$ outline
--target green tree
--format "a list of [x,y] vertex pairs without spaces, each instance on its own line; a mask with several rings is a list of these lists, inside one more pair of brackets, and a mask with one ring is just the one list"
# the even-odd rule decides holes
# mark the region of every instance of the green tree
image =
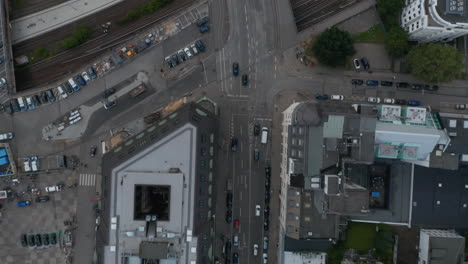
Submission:
[[434,43],[428,44],[420,44],[412,49],[408,52],[407,60],[410,72],[417,78],[427,82],[434,83],[447,82],[452,80],[459,75],[463,67],[462,59],[463,55],[453,46]]
[[376,2],[377,10],[383,23],[387,30],[391,29],[392,27],[399,26],[400,22],[400,17],[402,10],[405,5],[403,0],[377,0]]
[[389,55],[393,57],[401,57],[406,54],[409,50],[410,47],[408,41],[408,34],[405,30],[400,27],[392,27],[388,33],[385,38],[385,47]]
[[307,48],[312,50],[305,51],[309,54],[312,52],[319,62],[325,65],[334,67],[339,66],[345,66],[347,59],[347,57],[355,54],[355,50],[353,46],[353,41],[351,35],[347,32],[339,29],[335,27],[333,27],[321,33],[317,38],[315,42],[312,47]]
[[92,33],[92,29],[88,27],[84,26],[78,26],[70,37],[67,37],[63,42],[63,47],[66,49],[70,49],[80,45],[81,44],[85,42],[91,37]]

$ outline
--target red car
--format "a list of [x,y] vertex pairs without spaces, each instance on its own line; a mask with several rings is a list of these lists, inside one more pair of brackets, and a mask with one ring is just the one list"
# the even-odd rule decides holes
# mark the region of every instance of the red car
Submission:
[[239,229],[240,223],[239,219],[236,219],[234,222],[234,228]]

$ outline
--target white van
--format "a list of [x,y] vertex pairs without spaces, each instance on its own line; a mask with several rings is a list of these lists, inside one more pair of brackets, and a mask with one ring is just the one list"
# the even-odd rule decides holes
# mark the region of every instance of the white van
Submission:
[[239,246],[239,239],[238,235],[235,235],[233,238],[233,245],[235,246]]
[[263,144],[267,144],[268,138],[268,129],[267,127],[263,127],[262,129],[261,142]]
[[58,92],[62,97],[64,99],[68,97],[68,95],[64,90],[62,86],[58,86],[57,88]]
[[70,78],[68,81],[68,82],[75,91],[78,91],[79,89],[78,85],[77,85],[73,79],[74,78]]
[[23,97],[19,97],[18,96],[17,101],[21,109],[21,111],[25,111],[29,108],[26,105],[25,101]]

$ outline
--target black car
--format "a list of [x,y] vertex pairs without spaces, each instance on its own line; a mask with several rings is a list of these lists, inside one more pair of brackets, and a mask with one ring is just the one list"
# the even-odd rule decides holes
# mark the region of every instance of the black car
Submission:
[[10,102],[11,105],[13,109],[13,112],[19,112],[21,111],[21,107],[19,105],[18,101],[16,99],[12,99]]
[[39,196],[36,198],[36,202],[41,203],[41,202],[45,202],[49,201],[50,197],[49,199],[49,196]]
[[46,233],[42,235],[42,240],[44,245],[47,246],[50,244],[49,235]]
[[357,79],[352,79],[351,82],[353,85],[362,85],[363,84],[363,80]]
[[431,91],[437,91],[439,89],[438,85],[431,85],[433,86],[429,85],[425,85],[424,88],[424,90]]
[[40,234],[36,234],[35,236],[35,240],[36,246],[40,247],[41,245],[42,247],[42,241],[41,236]]
[[110,89],[106,89],[102,94],[103,99],[104,98],[108,98],[108,97],[116,92],[117,91],[113,88],[108,88]]
[[51,235],[50,233],[50,243],[53,245],[57,244],[57,237],[56,233],[52,233]]
[[389,81],[380,81],[381,86],[393,86],[393,82]]
[[13,114],[14,111],[12,106],[11,103],[7,103],[3,105],[4,110],[8,113],[11,114]]
[[236,152],[237,151],[237,147],[238,141],[236,137],[233,137],[231,140],[231,150],[232,152]]
[[231,207],[232,209],[232,206],[233,194],[230,192],[228,192],[226,198],[226,207],[230,209]]
[[75,78],[75,79],[79,84],[81,86],[86,86],[87,83],[86,82],[82,76],[81,75],[77,75]]
[[329,96],[326,94],[316,94],[315,97],[316,99],[321,100],[325,100],[329,99]]
[[32,100],[35,106],[38,107],[42,105],[42,104],[38,95],[33,95],[32,98]]
[[36,245],[35,240],[35,236],[33,235],[29,235],[28,238],[28,246],[30,247],[34,247]]
[[178,54],[182,61],[186,61],[187,59],[186,55],[185,54],[181,49],[178,53]]
[[242,75],[242,84],[243,86],[247,86],[248,84],[248,76],[249,75],[246,74]]
[[67,93],[69,94],[73,94],[75,92],[72,86],[67,82],[63,83],[63,85],[64,86]]
[[271,167],[265,167],[265,173],[267,177],[268,175],[268,178],[271,174]]
[[225,245],[225,253],[227,257],[227,260],[231,254],[231,242],[229,241],[227,241]]
[[259,124],[255,124],[254,127],[254,136],[259,136],[260,134],[260,126]]
[[201,40],[197,40],[195,43],[196,47],[201,51],[199,52],[205,52],[205,47],[202,41]]
[[266,206],[264,209],[264,217],[267,218],[269,217],[270,210],[269,206]]
[[403,82],[399,82],[395,85],[399,88],[408,88],[409,87],[409,83]]
[[171,57],[172,61],[177,65],[180,63],[179,60],[178,56],[175,54],[174,53]]
[[255,148],[254,151],[254,160],[257,161],[260,159],[260,152],[258,148]]
[[54,94],[52,89],[50,89],[46,91],[47,97],[50,102],[55,102],[56,100],[56,98]]
[[411,89],[416,90],[422,90],[423,89],[423,85],[421,84],[412,84],[411,87]]
[[96,155],[97,150],[97,146],[96,145],[92,145],[94,146],[91,146],[90,151],[90,156],[93,157]]
[[269,204],[270,200],[270,196],[269,191],[266,191],[265,196],[265,204]]
[[234,253],[233,256],[233,264],[238,264],[239,262],[239,257],[238,253]]
[[40,98],[42,103],[44,104],[48,102],[48,97],[45,91],[43,91],[42,93],[41,91]]
[[269,220],[267,219],[265,219],[264,224],[264,231],[268,231],[269,229]]
[[22,234],[21,237],[21,245],[24,247],[28,246],[27,236],[26,234]]
[[395,104],[402,105],[406,105],[407,103],[407,101],[403,99],[396,99],[395,102]]
[[368,61],[366,57],[362,57],[361,60],[362,65],[364,66],[365,70],[369,70],[370,66]]
[[233,62],[233,74],[234,76],[238,76],[239,74],[239,65],[236,61],[234,64]]
[[231,210],[227,210],[226,215],[226,219],[225,217],[226,222],[230,224],[231,222],[232,224],[232,212]]
[[204,17],[199,20],[198,19],[197,26],[198,26],[200,27],[206,24],[209,20],[210,19],[206,16],[207,17]]

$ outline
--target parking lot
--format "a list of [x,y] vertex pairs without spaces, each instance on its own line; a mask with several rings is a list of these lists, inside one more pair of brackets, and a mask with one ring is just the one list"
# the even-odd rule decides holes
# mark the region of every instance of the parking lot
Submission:
[[[43,173],[31,175],[25,175],[18,178],[19,182],[14,185],[4,179],[0,181],[0,189],[5,190],[11,190],[11,196],[6,199],[0,200],[2,207],[0,219],[2,226],[0,230],[0,263],[5,264],[16,263],[35,264],[64,263],[64,259],[71,253],[63,244],[64,232],[65,230],[74,228],[73,221],[77,205],[76,194],[76,189],[69,179],[71,175],[70,173],[56,172],[54,173]],[[21,238],[22,234],[31,235],[40,234],[44,241],[44,234],[50,238],[54,232],[57,237],[57,244],[52,245],[49,240],[49,245],[45,245],[43,240],[40,246],[36,246],[22,245]],[[45,186],[53,186],[60,182],[65,183],[63,191],[46,193]],[[37,202],[36,199],[44,196],[48,196],[50,200],[43,202]],[[25,200],[31,203],[29,206],[18,207],[18,202],[21,206]]]

